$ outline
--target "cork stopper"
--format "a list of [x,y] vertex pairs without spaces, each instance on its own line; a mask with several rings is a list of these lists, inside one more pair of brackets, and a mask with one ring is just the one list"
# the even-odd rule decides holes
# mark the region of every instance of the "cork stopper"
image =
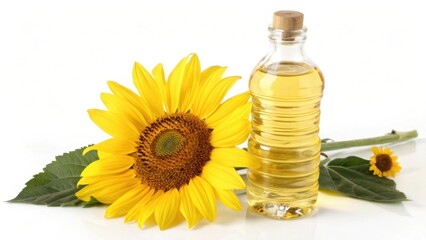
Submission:
[[296,11],[292,11],[287,10],[283,11],[278,11],[274,13],[273,18],[273,22],[272,26],[274,29],[278,29],[286,31],[291,31],[298,30],[303,28],[303,13],[298,12]]

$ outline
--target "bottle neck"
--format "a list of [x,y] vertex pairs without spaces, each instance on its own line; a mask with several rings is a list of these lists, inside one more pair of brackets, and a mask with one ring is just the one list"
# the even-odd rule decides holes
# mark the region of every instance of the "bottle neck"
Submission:
[[280,61],[297,62],[305,62],[308,58],[304,51],[304,45],[306,38],[306,27],[298,30],[292,31],[285,31],[277,29],[269,28],[270,33],[269,37],[271,45],[270,46],[270,51],[269,55],[274,59],[279,59]]

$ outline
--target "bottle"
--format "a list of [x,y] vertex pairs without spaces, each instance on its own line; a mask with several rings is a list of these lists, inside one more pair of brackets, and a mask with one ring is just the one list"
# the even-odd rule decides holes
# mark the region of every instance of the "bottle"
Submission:
[[249,84],[253,105],[251,115],[252,130],[248,143],[248,150],[260,164],[256,169],[248,169],[247,178],[247,198],[250,210],[262,215],[277,219],[292,219],[310,215],[314,212],[317,199],[321,142],[319,137],[320,103],[323,93],[324,81],[323,76],[319,69],[307,56],[304,51],[304,44],[306,37],[306,29],[303,25],[303,14],[295,11],[278,11],[273,14],[273,23],[269,29],[271,46],[269,53],[258,63],[251,75]]

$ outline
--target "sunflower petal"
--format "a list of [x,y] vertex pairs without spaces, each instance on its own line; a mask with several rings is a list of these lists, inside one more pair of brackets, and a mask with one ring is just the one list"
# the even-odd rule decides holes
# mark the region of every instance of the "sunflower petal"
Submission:
[[210,89],[211,93],[210,91],[207,95],[204,95],[208,100],[204,106],[202,112],[201,110],[200,118],[203,119],[208,118],[219,106],[227,93],[235,83],[235,82],[241,78],[242,77],[235,76],[231,76],[233,77],[228,77],[223,79],[217,83],[214,87]]
[[133,188],[137,186],[140,182],[133,178],[110,178],[110,179],[102,181],[97,182],[86,186],[75,194],[77,197],[85,201],[89,201],[91,196],[95,197],[98,201],[105,204],[109,204],[113,202],[123,195],[128,191]]
[[211,92],[211,88],[212,90],[218,82],[221,81],[222,76],[226,70],[226,67],[214,66],[208,68],[201,73],[201,80],[198,88],[195,95],[196,99],[191,107],[191,112],[201,117],[202,112],[205,105],[210,103],[209,102],[208,96]]
[[159,201],[156,207],[154,215],[155,215],[155,219],[160,228],[160,230],[163,230],[169,227],[173,224],[177,214],[179,213],[179,204],[180,206],[179,198],[179,194],[178,190],[174,188],[164,193],[160,200]]
[[251,103],[246,103],[243,105],[239,106],[232,111],[228,112],[222,116],[222,118],[214,122],[210,121],[209,122],[209,118],[206,119],[206,123],[209,127],[213,129],[218,128],[227,128],[231,125],[238,124],[237,122],[241,120],[248,120],[251,110]]
[[174,219],[170,226],[174,226],[179,225],[183,220],[184,222],[184,218],[180,212],[178,211],[176,215],[175,214]]
[[231,147],[236,146],[244,142],[247,138],[251,130],[250,126],[250,122],[247,120],[239,120],[241,121],[236,121],[232,124],[224,124],[219,126],[212,131],[211,138],[211,142],[212,146],[217,147]]
[[385,148],[387,147],[384,148],[382,153],[385,154],[389,155],[389,156],[393,154],[393,152],[389,149],[391,148]]
[[202,119],[209,117],[219,106],[226,94],[229,90],[235,83],[240,77],[235,76],[229,77],[222,79],[221,78],[226,68],[219,68],[209,76],[201,86],[200,89],[202,89],[197,95],[197,104],[191,110]]
[[168,98],[166,104],[166,109],[168,113],[175,113],[178,109],[179,103],[181,99],[181,92],[184,78],[185,68],[188,58],[188,56],[181,60],[170,74],[167,83],[167,96]]
[[242,206],[238,198],[235,193],[231,190],[223,190],[215,188],[213,188],[216,198],[224,205],[236,211],[238,211],[242,210]]
[[136,143],[132,141],[128,141],[127,139],[115,138],[111,138],[109,139],[94,145],[88,147],[84,149],[83,154],[84,155],[88,152],[93,150],[97,150],[99,151],[112,153],[120,155],[126,155],[132,153],[136,151]]
[[193,204],[203,217],[210,221],[210,222],[214,220],[216,216],[216,205],[214,193],[212,188],[209,183],[202,179],[201,177],[196,176],[191,179],[188,187],[189,195]]
[[184,79],[182,83],[181,95],[181,99],[179,103],[179,112],[187,112],[190,108],[195,98],[196,90],[199,89],[200,80],[201,72],[200,67],[200,63],[197,54],[191,54],[187,64],[185,68]]
[[137,109],[131,104],[126,100],[119,97],[115,95],[106,93],[102,93],[101,95],[101,99],[109,111],[115,114],[123,116],[127,119],[138,129],[143,129],[147,124],[147,123],[143,116],[138,109]]
[[[227,68],[227,67],[218,66],[214,66],[210,68],[209,68],[204,71],[203,70],[202,76],[204,79],[203,84],[203,88],[201,88],[203,91],[203,93],[207,93],[208,95],[209,91],[206,89],[213,89],[222,79],[222,77],[225,72]],[[200,98],[202,98],[202,95],[199,95]]]
[[134,164],[134,158],[129,156],[112,156],[114,157],[103,159],[97,160],[91,163],[81,172],[81,176],[84,177],[103,175],[110,174],[114,174],[126,171],[127,170]]
[[151,198],[140,200],[143,201],[141,205],[141,211],[138,218],[138,224],[139,228],[142,228],[144,224],[153,214],[156,208],[159,201],[164,194],[164,192],[160,190],[157,190]]
[[111,204],[106,210],[105,217],[108,218],[120,217],[128,213],[130,209],[134,206],[144,197],[146,193],[148,193],[149,189],[150,188],[145,185],[140,185],[130,190]]
[[374,154],[375,156],[376,154],[376,156],[380,154],[378,147],[374,146],[373,145],[372,149],[371,149]]
[[135,221],[137,220],[139,216],[141,211],[143,210],[143,206],[147,204],[146,203],[153,195],[155,191],[155,190],[149,187],[148,186],[148,191],[144,194],[143,195],[141,199],[129,210],[125,217],[124,222],[130,222]]
[[217,66],[210,66],[201,72],[201,83],[203,83],[208,79],[210,78],[212,74],[213,74],[218,70],[224,71],[222,73],[222,74],[224,73],[226,69],[225,67]]
[[[164,71],[163,66],[162,64],[158,64],[152,71],[152,73],[161,95],[162,102],[163,106],[167,101],[167,98],[166,93],[167,95],[166,88],[166,80]],[[164,110],[164,107],[163,108]]]
[[200,215],[191,200],[190,195],[188,188],[188,185],[184,184],[186,185],[181,186],[179,191],[180,195],[180,210],[187,222],[188,228],[191,228],[196,225],[196,224],[199,219],[199,215]]
[[135,172],[133,169],[129,169],[127,170],[119,173],[113,174],[108,175],[108,174],[93,176],[84,176],[78,181],[77,186],[93,184],[97,182],[103,181],[103,180],[111,178],[118,178],[116,179],[128,178],[126,179],[134,178],[135,174]]
[[108,85],[112,92],[119,97],[124,99],[134,106],[144,117],[147,123],[151,123],[154,119],[154,117],[152,113],[149,108],[149,106],[145,99],[142,98],[135,93],[131,90],[113,81],[108,81]]
[[106,152],[99,150],[97,152],[99,159],[109,158],[110,157],[115,156],[115,155],[114,153]]
[[139,63],[135,62],[133,70],[133,82],[142,98],[144,98],[150,107],[150,109],[154,114],[155,116],[159,117],[164,115],[164,111],[161,96],[161,92],[157,84],[150,73]]
[[131,139],[133,140],[137,140],[139,136],[138,130],[136,129],[134,125],[129,122],[125,119],[120,119],[115,115],[107,111],[95,109],[89,109],[88,112],[90,117],[95,124],[104,131],[110,135],[114,137]]
[[[249,92],[245,92],[245,93],[240,94],[233,97],[227,100],[227,101],[220,105],[220,106],[211,116],[206,119],[206,123],[207,123],[209,127],[213,128],[220,124],[220,123],[228,121],[225,118],[229,119],[229,115],[233,113],[236,109],[243,105],[247,103],[248,99],[250,98],[250,94]],[[243,118],[246,115],[242,115]]]
[[227,167],[219,165],[212,161],[208,161],[203,168],[201,176],[204,179],[211,185],[215,188],[220,189],[228,189],[226,190],[235,189],[243,189],[246,187],[244,182],[241,177],[236,171],[233,167]]
[[244,150],[236,147],[232,147],[228,148],[214,148],[211,153],[210,157],[211,161],[218,165],[226,167],[245,167],[256,168],[256,162],[254,158],[251,154]]

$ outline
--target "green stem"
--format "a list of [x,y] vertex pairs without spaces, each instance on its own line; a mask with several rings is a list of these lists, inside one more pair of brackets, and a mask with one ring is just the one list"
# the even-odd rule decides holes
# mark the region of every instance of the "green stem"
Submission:
[[328,151],[349,148],[354,147],[374,145],[387,143],[396,142],[406,141],[417,137],[418,135],[417,131],[415,130],[405,132],[401,132],[392,130],[392,132],[386,135],[382,136],[369,138],[359,139],[344,141],[334,141],[330,142],[322,143],[321,147],[321,151]]

